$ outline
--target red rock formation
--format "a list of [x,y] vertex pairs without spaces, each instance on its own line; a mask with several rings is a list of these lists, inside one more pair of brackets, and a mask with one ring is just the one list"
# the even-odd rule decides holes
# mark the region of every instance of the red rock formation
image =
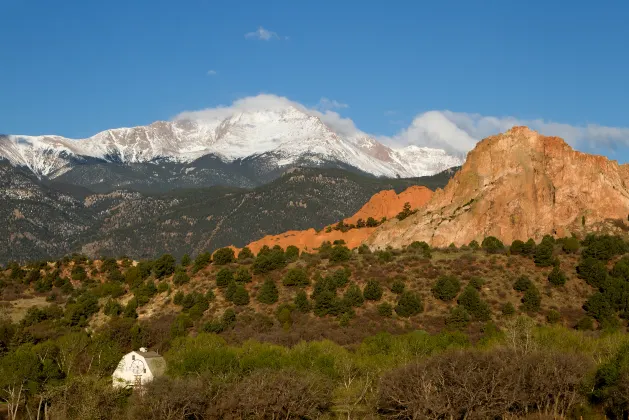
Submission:
[[[319,232],[312,229],[301,231],[290,231],[277,235],[270,235],[247,245],[255,254],[265,245],[272,247],[279,244],[284,249],[288,246],[293,245],[303,250],[310,251],[319,247],[322,242],[327,241],[333,242],[341,239],[345,241],[348,247],[352,248],[359,245],[374,232],[375,228],[369,228],[365,227],[344,232],[333,230],[327,233],[325,228]],[[413,186],[398,194],[391,190],[382,191],[376,194],[353,216],[343,221],[348,224],[355,224],[358,219],[368,220],[369,216],[379,220],[383,217],[392,218],[402,210],[404,203],[409,202],[413,209],[423,206],[432,196],[433,192],[424,186]]]
[[359,218],[366,221],[369,216],[379,220],[383,217],[391,218],[396,216],[402,209],[406,201],[410,204],[412,209],[417,209],[423,207],[433,195],[434,192],[423,186],[411,186],[397,195],[394,190],[385,190],[376,194],[355,214],[351,217],[343,221],[348,224],[355,224]]
[[416,214],[402,221],[392,220],[379,227],[365,242],[373,248],[406,245],[416,240],[428,242],[434,246],[461,245],[493,235],[510,244],[513,240],[533,238],[539,241],[546,233],[558,236],[608,229],[622,231],[629,228],[627,221],[629,210],[629,165],[621,165],[604,157],[575,151],[560,138],[544,136],[525,127],[514,127],[506,133],[484,139],[469,154],[463,167],[449,182],[444,190],[437,190],[428,204]]

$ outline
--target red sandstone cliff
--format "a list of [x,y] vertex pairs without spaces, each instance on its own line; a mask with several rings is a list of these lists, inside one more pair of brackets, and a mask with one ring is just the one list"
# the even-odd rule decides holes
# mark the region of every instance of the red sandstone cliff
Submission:
[[365,242],[372,248],[381,248],[389,245],[397,247],[419,240],[428,242],[434,246],[461,245],[493,235],[508,243],[516,239],[541,239],[546,233],[558,236],[608,229],[619,231],[629,229],[627,219],[629,212],[629,164],[621,165],[602,156],[591,155],[575,151],[560,138],[544,136],[525,127],[515,127],[505,133],[483,139],[469,154],[463,167],[449,182],[444,190],[437,190],[430,201],[416,214],[402,221],[392,220],[377,228]]
[[[255,254],[265,245],[271,247],[278,245],[284,248],[291,245],[296,246],[303,250],[310,251],[319,247],[323,241],[333,242],[341,239],[345,241],[348,247],[352,248],[359,245],[374,232],[375,228],[352,229],[346,232],[336,231],[326,232],[325,229],[319,233],[313,229],[301,231],[288,231],[278,235],[270,235],[248,245]],[[413,186],[398,194],[391,190],[382,191],[376,194],[353,216],[344,220],[345,224],[355,224],[358,219],[367,220],[370,216],[379,221],[382,217],[393,218],[402,210],[404,203],[409,202],[413,209],[422,207],[432,197],[433,192],[424,186]]]

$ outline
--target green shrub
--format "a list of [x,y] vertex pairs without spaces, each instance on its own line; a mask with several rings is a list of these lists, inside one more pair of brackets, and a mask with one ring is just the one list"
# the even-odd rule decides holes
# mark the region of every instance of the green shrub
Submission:
[[233,272],[228,268],[222,268],[217,272],[216,277],[216,285],[221,288],[229,286],[230,283],[234,281]]
[[176,262],[173,256],[169,254],[164,254],[154,262],[153,267],[153,272],[156,278],[160,279],[168,276],[174,273],[175,269]]
[[286,266],[286,260],[284,252],[280,250],[274,249],[266,251],[261,250],[254,262],[252,267],[255,274],[264,274],[272,271],[278,269],[282,268]]
[[393,313],[393,307],[390,303],[384,302],[377,306],[378,314],[383,317],[391,317]]
[[250,283],[252,280],[252,276],[249,270],[245,267],[239,267],[234,276],[234,280],[239,283],[243,284],[246,283]]
[[297,267],[289,270],[288,271],[282,280],[283,285],[288,287],[293,286],[299,286],[301,287],[308,286],[310,283],[307,272],[301,268]]
[[468,314],[472,315],[476,320],[483,321],[489,321],[491,318],[491,311],[487,303],[482,300],[477,290],[471,286],[468,285],[461,294],[458,299],[458,304],[466,310]]
[[409,317],[423,312],[424,307],[421,298],[417,294],[410,292],[405,292],[401,294],[401,295],[395,308],[397,314],[402,317]]
[[547,322],[551,324],[555,324],[559,322],[561,319],[561,315],[558,311],[554,310],[551,310],[547,313],[546,318]]
[[510,251],[512,255],[519,255],[523,254],[523,251],[525,247],[525,243],[523,241],[519,240],[514,240],[511,245],[510,247]]
[[235,305],[240,306],[245,306],[249,304],[250,300],[249,294],[245,288],[241,285],[237,285],[232,297],[232,301]]
[[505,316],[510,316],[514,315],[516,311],[515,308],[511,302],[506,302],[508,303],[503,304],[501,310],[502,314]]
[[555,266],[548,276],[548,280],[552,285],[557,286],[563,286],[566,282],[566,277],[562,270],[559,267]]
[[583,244],[586,248],[582,252],[582,258],[593,258],[602,261],[607,261],[617,255],[621,255],[628,251],[628,246],[621,237],[617,236],[589,234],[583,242]]
[[285,254],[287,261],[295,261],[299,258],[300,252],[299,248],[293,245],[291,245],[286,248],[286,250]]
[[182,256],[180,264],[183,267],[188,267],[191,263],[191,259],[189,255],[187,253]]
[[340,308],[340,303],[336,295],[333,291],[328,290],[324,290],[318,294],[315,299],[314,310],[314,314],[321,317],[328,315],[338,315]]
[[103,309],[105,315],[112,316],[118,316],[123,312],[123,308],[121,304],[115,300],[113,299],[109,299],[105,305]]
[[581,260],[580,264],[577,267],[578,276],[586,281],[590,285],[597,288],[602,287],[606,282],[608,275],[606,264],[602,261],[591,257],[588,257]]
[[83,281],[87,279],[87,273],[84,267],[80,265],[75,265],[72,270],[71,272],[71,276],[72,280],[79,281]]
[[590,296],[584,305],[584,309],[587,311],[588,315],[600,322],[608,320],[614,317],[615,315],[613,308],[609,301],[603,293],[598,292]]
[[336,245],[332,247],[329,258],[330,262],[336,263],[340,262],[347,261],[351,258],[351,250],[343,245]]
[[534,255],[534,261],[536,266],[541,267],[548,267],[553,265],[556,261],[553,255],[554,248],[554,244],[550,239],[545,239],[536,247]]
[[240,251],[238,255],[238,260],[241,261],[247,260],[255,258],[255,257],[252,251],[247,247],[243,247]]
[[203,253],[198,254],[194,261],[193,269],[193,273],[196,273],[207,267],[211,262],[212,261],[212,257],[211,253],[207,252]]
[[345,303],[352,307],[358,307],[362,306],[364,302],[364,298],[362,293],[360,289],[357,284],[351,284],[348,288],[344,295],[343,299],[344,299]]
[[179,291],[174,295],[173,302],[173,303],[177,305],[181,305],[184,297],[186,295],[182,292],[184,291]]
[[224,265],[229,264],[235,262],[235,254],[233,249],[228,247],[224,247],[219,249],[215,251],[212,258],[215,265]]
[[573,254],[578,252],[580,248],[580,244],[579,240],[575,237],[568,237],[570,238],[565,238],[563,242],[562,247],[563,252],[567,253],[568,254]]
[[388,251],[378,251],[377,250],[376,255],[379,261],[383,263],[387,263],[393,261],[394,257],[392,253]]
[[468,285],[476,289],[477,290],[481,290],[482,286],[485,284],[485,280],[479,277],[475,276],[471,277],[473,278],[470,278]]
[[523,275],[516,280],[516,281],[513,286],[513,289],[520,292],[524,292],[528,290],[529,288],[534,287],[533,283],[531,281],[527,276]]
[[434,296],[439,299],[445,301],[449,301],[455,298],[459,292],[461,287],[459,279],[455,276],[441,275],[431,290]]
[[459,330],[466,328],[470,321],[470,316],[464,308],[457,306],[452,309],[449,315],[446,319],[446,327],[450,329]]
[[487,253],[494,254],[500,253],[504,251],[504,244],[500,240],[493,236],[485,237],[482,242],[481,246]]
[[173,283],[178,286],[180,286],[189,282],[190,281],[190,277],[188,275],[186,271],[183,267],[177,267],[176,271],[175,269],[175,274],[173,278]]
[[351,272],[350,268],[339,268],[329,277],[329,281],[337,288],[341,288],[345,287],[348,283],[350,278]]
[[382,298],[383,292],[382,288],[380,284],[377,280],[369,280],[366,285],[363,293],[365,300],[378,301]]
[[477,250],[480,249],[480,245],[479,244],[476,240],[472,240],[469,244],[469,248],[473,250]]
[[257,296],[257,300],[262,303],[270,305],[277,302],[279,298],[279,293],[275,283],[271,278],[267,278],[260,289]]
[[541,305],[541,295],[536,287],[532,286],[527,289],[522,299],[522,310],[526,312],[539,312]]
[[391,290],[392,292],[399,295],[403,293],[405,289],[405,283],[400,280],[396,280],[392,283]]
[[294,304],[297,310],[303,313],[307,313],[311,311],[311,306],[306,293],[305,291],[299,291],[295,297],[294,302]]

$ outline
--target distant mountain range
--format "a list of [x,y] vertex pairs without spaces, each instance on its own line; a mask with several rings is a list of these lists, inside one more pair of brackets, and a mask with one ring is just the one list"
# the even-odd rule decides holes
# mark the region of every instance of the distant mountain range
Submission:
[[255,188],[217,187],[188,189],[152,194],[121,189],[105,193],[97,193],[80,186],[39,179],[28,170],[0,160],[0,262],[55,258],[73,252],[80,252],[93,257],[127,255],[136,259],[153,258],[167,252],[180,256],[187,252],[192,255],[230,245],[242,246],[267,235],[280,233],[292,229],[321,228],[355,213],[374,194],[382,190],[403,190],[412,185],[424,185],[432,189],[444,186],[455,171],[448,170],[433,176],[408,179],[381,178],[335,168],[296,168],[287,170],[273,181]]
[[259,186],[276,178],[289,167],[334,167],[362,172],[376,176],[409,178],[435,174],[462,163],[461,157],[448,154],[444,150],[413,146],[395,149],[385,145],[365,134],[347,135],[334,130],[319,118],[289,104],[279,108],[243,111],[202,120],[182,119],[171,122],[161,121],[145,126],[107,130],[87,139],[74,140],[54,135],[35,136],[17,135],[0,135],[0,159],[4,158],[14,166],[26,168],[41,179],[82,186],[98,192],[107,192],[122,188],[146,192],[166,191],[178,188],[205,187],[215,185],[246,187]]

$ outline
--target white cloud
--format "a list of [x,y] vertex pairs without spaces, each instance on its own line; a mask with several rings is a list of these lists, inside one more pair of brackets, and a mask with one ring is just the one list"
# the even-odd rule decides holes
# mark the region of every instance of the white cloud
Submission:
[[338,102],[339,101],[329,99],[325,97],[322,97],[314,108],[324,111],[335,109],[344,109],[349,107],[349,105],[344,103]]
[[[256,39],[260,40],[267,41],[274,39],[281,39],[281,37],[275,32],[266,29],[261,26],[255,31],[246,33],[244,38],[251,39]],[[282,37],[288,41],[289,37]]]
[[207,71],[207,75],[212,76],[216,75],[219,73],[215,70],[211,69]]
[[[612,148],[629,146],[629,128],[601,126],[596,124],[574,125],[545,121],[541,119],[524,120],[509,116],[504,117],[484,116],[478,114],[447,111],[427,111],[416,116],[410,125],[392,136],[376,136],[377,140],[393,147],[403,147],[409,145],[414,145],[444,149],[451,153],[462,154],[472,149],[478,141],[488,136],[503,132],[514,126],[525,125],[546,135],[553,135],[565,139],[569,144],[578,149],[591,148]],[[263,110],[281,110],[292,106],[310,115],[315,116],[339,134],[348,136],[365,135],[363,131],[359,130],[351,119],[342,116],[330,108],[339,109],[347,108],[346,104],[324,98],[314,107],[310,108],[284,97],[268,94],[259,95],[240,99],[227,106],[221,106],[198,111],[189,111],[179,114],[175,119],[214,120],[227,118],[239,112]]]
[[619,145],[629,146],[629,128],[609,127],[594,124],[582,125],[573,125],[548,121],[542,119],[526,120],[510,116],[502,117],[486,116],[470,113],[460,113],[449,111],[429,111],[415,117],[410,126],[389,140],[395,144],[415,144],[425,146],[443,148],[452,152],[466,152],[472,149],[476,142],[488,136],[506,131],[514,126],[526,126],[545,135],[562,137],[567,143],[576,148],[594,148],[603,147],[612,148]]

